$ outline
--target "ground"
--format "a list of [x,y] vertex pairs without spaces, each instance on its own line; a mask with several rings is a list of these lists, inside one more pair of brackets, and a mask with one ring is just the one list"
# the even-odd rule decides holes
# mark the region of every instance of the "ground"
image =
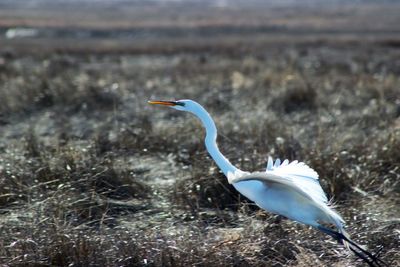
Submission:
[[[10,39],[2,37],[0,51],[0,264],[7,266],[352,266],[364,265],[336,242],[318,231],[261,210],[236,192],[207,154],[203,143],[204,131],[194,116],[170,109],[147,105],[149,99],[192,99],[202,104],[214,118],[219,131],[218,143],[224,154],[236,165],[247,172],[265,169],[268,156],[304,161],[319,173],[321,185],[347,223],[347,229],[353,239],[381,257],[392,266],[400,265],[400,153],[400,41],[396,22],[399,6],[395,4],[362,6],[320,7],[322,13],[301,8],[285,10],[278,6],[273,14],[253,10],[236,21],[237,9],[200,13],[192,20],[182,15],[179,20],[168,12],[156,20],[117,20],[110,16],[110,23],[98,26],[108,34],[108,25],[113,25],[112,32],[125,31],[124,25],[133,25],[144,34],[136,38],[110,38],[115,35],[92,38],[77,38],[69,33],[65,36]],[[6,28],[19,25],[28,12],[7,12],[0,24]],[[385,7],[388,15],[376,24],[371,21]],[[77,27],[71,19],[62,21],[58,27]],[[29,25],[41,26],[39,16],[32,16]],[[87,30],[97,18],[88,17],[83,23]],[[54,22],[50,8],[44,17]],[[357,14],[353,20],[348,19],[349,14]],[[219,18],[207,24],[209,17]]]

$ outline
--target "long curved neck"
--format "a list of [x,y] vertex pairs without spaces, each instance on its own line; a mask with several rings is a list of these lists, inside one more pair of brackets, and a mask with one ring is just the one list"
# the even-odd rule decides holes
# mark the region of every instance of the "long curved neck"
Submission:
[[227,176],[229,171],[234,173],[238,169],[226,158],[224,156],[220,151],[216,142],[217,136],[217,130],[214,122],[208,112],[204,108],[200,107],[195,112],[191,112],[198,117],[201,121],[206,130],[205,144],[208,151],[211,156],[218,166],[223,172]]

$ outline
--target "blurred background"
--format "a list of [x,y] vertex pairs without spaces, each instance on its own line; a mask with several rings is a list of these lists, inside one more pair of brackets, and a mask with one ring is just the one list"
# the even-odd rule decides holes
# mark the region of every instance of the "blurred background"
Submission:
[[[296,35],[297,39],[317,38],[347,38],[358,41],[368,39],[384,40],[398,35],[398,8],[397,1],[372,1],[362,0],[346,1],[336,0],[327,2],[318,0],[290,1],[260,0],[243,1],[239,0],[228,1],[222,0],[208,1],[186,0],[152,0],[134,1],[116,0],[106,1],[96,0],[74,1],[18,0],[14,1],[2,0],[0,4],[0,30],[3,46],[23,49],[27,47],[43,50],[57,49],[70,50],[89,49],[93,51],[103,51],[104,49],[136,51],[150,42],[158,48],[171,49],[172,42],[196,43],[201,40],[201,44],[209,43],[219,38],[240,41],[249,44],[254,43],[254,38],[272,40],[280,39],[288,35]],[[163,40],[162,44],[156,40]]]
[[112,51],[125,50],[133,52],[147,48],[152,44],[152,49],[171,50],[178,41],[181,46],[192,44],[202,47],[213,42],[224,42],[225,46],[234,41],[254,45],[254,40],[277,41],[289,36],[296,42],[312,39],[344,39],[356,41],[366,40],[389,41],[396,38],[399,34],[397,1],[373,1],[369,0],[349,1],[336,0],[332,1],[308,0],[301,1],[251,0],[247,1],[237,0],[228,1],[222,0],[208,0],[204,1],[192,0],[138,0],[134,1],[118,0],[104,1],[98,0],[70,1],[22,0],[12,1],[2,0],[0,4],[0,32],[2,39],[2,47],[6,48],[11,46],[15,49],[25,49],[29,44],[29,49],[47,50],[52,49],[71,50]]
[[322,186],[346,221],[350,236],[393,266],[400,266],[400,152],[400,2],[387,0],[330,1],[314,0],[108,0],[0,0],[0,265],[13,266],[364,266],[356,258],[333,240],[312,229],[261,210],[234,190],[209,157],[203,143],[204,132],[198,121],[188,114],[147,105],[149,99],[169,100],[190,98],[204,105],[214,118],[219,130],[218,142],[223,153],[239,168],[250,171],[264,170],[268,156],[304,161],[319,173]]

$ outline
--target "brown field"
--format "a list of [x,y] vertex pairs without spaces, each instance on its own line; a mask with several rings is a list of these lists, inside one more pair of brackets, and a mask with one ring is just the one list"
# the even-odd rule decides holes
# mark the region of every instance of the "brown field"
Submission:
[[[220,148],[234,164],[247,171],[264,170],[268,156],[304,161],[319,173],[322,186],[346,221],[348,231],[354,240],[376,253],[391,266],[400,266],[400,15],[400,5],[388,2],[379,5],[374,3],[301,6],[268,5],[253,1],[248,6],[239,1],[229,7],[215,7],[210,0],[205,6],[181,3],[136,5],[125,3],[124,8],[85,5],[78,9],[74,5],[25,7],[4,4],[0,11],[0,34],[14,27],[39,28],[42,36],[9,39],[3,33],[0,42],[0,266],[364,266],[362,262],[332,239],[313,229],[261,210],[236,192],[209,157],[203,145],[204,130],[192,116],[177,111],[149,106],[146,100],[190,98],[204,105],[213,116],[218,127]],[[82,29],[87,35],[75,35]]]

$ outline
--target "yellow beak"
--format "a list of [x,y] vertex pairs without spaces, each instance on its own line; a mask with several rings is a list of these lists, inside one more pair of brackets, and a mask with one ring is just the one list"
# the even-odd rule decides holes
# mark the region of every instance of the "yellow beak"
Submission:
[[168,106],[174,106],[178,104],[174,101],[162,101],[158,100],[156,101],[148,101],[149,104],[163,105]]

